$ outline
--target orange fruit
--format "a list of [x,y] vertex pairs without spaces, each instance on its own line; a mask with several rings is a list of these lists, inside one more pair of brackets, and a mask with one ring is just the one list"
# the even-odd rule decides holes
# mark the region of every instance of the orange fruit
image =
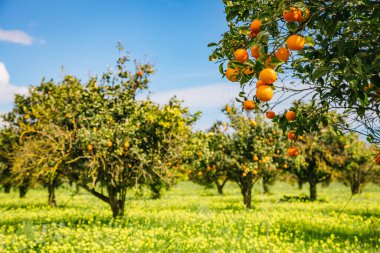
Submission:
[[364,87],[364,91],[367,91],[373,88],[373,85],[371,84],[369,84]]
[[264,81],[258,80],[256,84],[256,88],[257,88],[261,85],[265,85],[265,83],[263,82]]
[[292,129],[292,131],[289,131],[287,136],[289,136],[287,137],[291,140],[294,140],[295,138],[295,133]]
[[274,111],[269,110],[269,111],[266,112],[266,117],[269,119],[273,119],[275,116],[276,115]]
[[127,140],[124,144],[124,148],[127,149],[130,147],[129,141],[128,143]]
[[304,13],[300,12],[301,13],[297,15],[299,16],[297,16],[295,21],[299,22],[303,22],[309,19],[310,15],[310,10],[307,8],[305,12],[305,16],[304,18]]
[[267,102],[271,100],[273,96],[274,93],[272,87],[268,85],[261,85],[257,88],[256,92],[256,96],[259,100],[263,102]]
[[290,35],[286,41],[287,47],[291,50],[296,50],[294,51],[300,50],[304,48],[305,39],[302,36],[298,35]]
[[112,147],[113,144],[112,141],[108,141],[107,143],[107,147],[110,147],[108,148]]
[[250,100],[246,100],[245,102],[244,100],[243,108],[248,111],[253,110],[255,107],[255,105],[254,101]]
[[265,69],[261,71],[259,77],[261,81],[262,81],[266,84],[273,84],[277,79],[277,75],[275,71],[273,69],[269,68],[265,68]]
[[248,60],[249,56],[247,51],[244,49],[240,49],[236,50],[234,54],[234,58],[235,60],[240,62],[243,63],[247,60]]
[[294,147],[290,147],[287,151],[287,154],[292,157],[294,157],[298,156],[299,152],[298,148]]
[[292,121],[296,119],[296,115],[295,112],[291,111],[286,112],[286,116],[285,114],[287,120],[290,121]]
[[380,165],[380,155],[378,155],[375,160],[376,164]]
[[260,56],[259,50],[259,46],[253,46],[249,49],[251,49],[251,53],[252,57],[255,57],[253,58],[258,59]]
[[93,147],[90,143],[87,147],[87,149],[90,153],[93,149]]
[[286,47],[282,47],[278,49],[278,50],[275,54],[276,58],[284,62],[287,62],[290,56],[290,52],[289,51]]
[[140,69],[137,74],[140,78],[141,77],[143,76],[143,73]]
[[250,25],[250,29],[253,33],[254,32],[258,33],[260,30],[260,29],[262,22],[256,19],[256,20],[253,21]]
[[302,14],[300,10],[294,7],[290,7],[289,9],[283,11],[283,17],[285,21],[290,22],[295,22],[301,19],[302,18]]
[[252,67],[246,67],[243,72],[244,72],[245,75],[250,75],[254,73],[254,71]]
[[231,81],[232,82],[236,82],[237,80],[237,75],[239,74],[239,70],[238,69],[228,68],[226,71],[225,76],[226,74],[227,79]]

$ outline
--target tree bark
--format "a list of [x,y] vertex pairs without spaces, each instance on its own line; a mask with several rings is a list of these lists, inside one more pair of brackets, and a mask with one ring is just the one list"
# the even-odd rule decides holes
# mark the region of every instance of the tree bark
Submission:
[[247,209],[251,209],[251,205],[252,189],[252,184],[248,184],[248,183],[246,184],[242,184],[241,186],[241,190],[243,197],[244,205],[245,205]]
[[302,190],[303,186],[303,182],[304,183],[302,180],[298,179],[298,186],[299,190]]
[[351,191],[352,195],[359,194],[361,189],[360,188],[361,184],[360,186],[360,181],[353,180],[355,181],[351,182]]
[[22,185],[18,187],[19,189],[19,196],[20,198],[24,198],[26,195],[28,188],[28,186],[24,185]]
[[152,184],[151,186],[150,184],[151,194],[152,199],[157,199],[161,198],[161,189],[162,187],[160,185],[156,184]]
[[310,201],[315,201],[317,198],[317,184],[314,180],[310,180],[309,182],[310,192]]
[[10,193],[11,188],[11,184],[9,183],[7,183],[3,185],[4,191],[6,193]]
[[217,187],[218,193],[221,195],[223,195],[223,189],[225,185],[228,180],[229,179],[225,179],[222,183],[221,185],[217,179],[215,182],[215,183]]
[[57,205],[56,201],[55,192],[55,188],[56,188],[54,183],[50,183],[47,185],[48,191],[48,204],[51,206],[55,206]]
[[112,212],[113,214],[113,218],[116,218],[124,216],[125,204],[126,192],[126,188],[118,189],[112,186],[108,186],[107,189],[109,197],[109,204],[111,207]]

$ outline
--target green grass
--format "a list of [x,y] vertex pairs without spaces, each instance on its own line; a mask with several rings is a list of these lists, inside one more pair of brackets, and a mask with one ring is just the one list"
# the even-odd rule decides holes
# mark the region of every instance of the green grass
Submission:
[[[349,188],[335,182],[327,188],[318,188],[319,198],[325,201],[310,203],[294,203],[278,202],[283,195],[297,195],[307,192],[307,186],[301,192],[294,186],[284,183],[278,183],[270,189],[272,194],[262,195],[258,184],[255,188],[253,199],[254,210],[246,211],[242,204],[242,198],[238,188],[233,184],[227,184],[224,196],[218,196],[215,189],[207,189],[189,182],[183,182],[168,192],[159,200],[151,200],[147,197],[136,197],[132,192],[126,204],[126,216],[121,220],[112,220],[110,207],[83,191],[72,197],[73,189],[65,188],[58,190],[57,197],[59,206],[55,208],[47,206],[47,191],[41,188],[30,191],[25,199],[19,199],[16,191],[9,194],[0,193],[0,252],[282,252],[380,252],[380,187],[369,184],[360,195],[354,196],[336,224],[339,212],[350,196]],[[336,228],[331,234],[334,223]]]

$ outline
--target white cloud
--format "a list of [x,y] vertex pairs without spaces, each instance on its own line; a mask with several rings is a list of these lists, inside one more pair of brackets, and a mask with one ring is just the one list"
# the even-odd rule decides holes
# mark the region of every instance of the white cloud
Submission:
[[26,45],[32,45],[35,39],[28,34],[22,31],[18,30],[4,30],[0,28],[0,41],[5,41],[19,44]]
[[181,100],[185,100],[184,104],[187,106],[198,109],[213,108],[220,108],[232,100],[239,94],[240,88],[238,84],[229,84],[219,83],[221,84],[216,84],[183,89],[173,90],[165,92],[161,92],[151,95],[152,100],[158,103],[167,103],[171,97],[176,96]]
[[4,64],[0,62],[0,105],[1,105],[13,102],[15,93],[16,94],[26,94],[28,91],[27,87],[20,87],[10,84],[10,77],[6,68]]

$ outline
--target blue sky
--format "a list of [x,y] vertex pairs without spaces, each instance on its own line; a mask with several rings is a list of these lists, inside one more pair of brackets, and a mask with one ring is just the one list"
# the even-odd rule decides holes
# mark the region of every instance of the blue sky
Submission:
[[232,84],[221,78],[217,65],[207,60],[211,49],[206,47],[208,43],[219,40],[220,36],[227,28],[222,0],[141,0],[137,1],[123,0],[104,1],[98,0],[0,0],[0,72],[0,112],[5,112],[11,108],[11,96],[16,92],[23,93],[27,85],[39,83],[42,77],[58,79],[62,78],[61,67],[63,65],[66,73],[75,75],[86,81],[89,75],[100,73],[113,65],[117,56],[116,43],[120,40],[131,53],[132,57],[153,63],[157,72],[152,79],[151,86],[152,98],[161,103],[174,94],[186,100],[192,110],[200,110],[205,112],[197,127],[206,128],[216,119],[221,118],[220,109],[223,104],[229,102],[238,92],[238,84]]

